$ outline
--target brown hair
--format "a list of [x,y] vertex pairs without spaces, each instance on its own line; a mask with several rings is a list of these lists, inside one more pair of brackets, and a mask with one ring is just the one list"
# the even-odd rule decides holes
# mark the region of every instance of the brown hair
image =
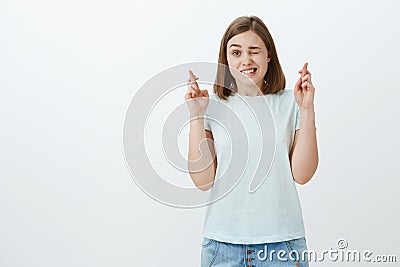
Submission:
[[[219,98],[226,100],[229,95],[234,95],[237,89],[236,82],[229,70],[227,59],[227,43],[233,36],[250,30],[256,33],[263,41],[267,49],[270,60],[267,71],[264,77],[265,82],[261,90],[263,94],[273,94],[277,93],[285,88],[285,77],[283,71],[279,62],[274,42],[270,33],[266,26],[261,19],[256,16],[242,16],[235,19],[227,28],[221,41],[219,55],[217,72],[215,82],[213,88],[214,94],[218,95]],[[232,83],[233,88],[230,87]]]

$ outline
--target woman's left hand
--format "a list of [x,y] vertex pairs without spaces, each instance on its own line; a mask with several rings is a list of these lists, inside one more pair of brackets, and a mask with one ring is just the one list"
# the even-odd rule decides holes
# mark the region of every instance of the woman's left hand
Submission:
[[315,89],[311,81],[311,74],[307,69],[308,63],[305,63],[302,70],[298,71],[301,75],[301,76],[295,85],[294,93],[296,101],[298,105],[301,110],[313,110],[314,108],[314,99]]

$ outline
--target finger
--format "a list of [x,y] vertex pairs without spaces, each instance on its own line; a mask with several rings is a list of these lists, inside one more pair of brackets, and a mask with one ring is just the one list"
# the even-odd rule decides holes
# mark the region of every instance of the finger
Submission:
[[295,86],[295,91],[301,90],[301,78],[299,78],[296,83]]
[[190,94],[191,98],[192,97],[192,93],[196,91],[193,85],[194,84],[189,84],[188,87],[187,93]]
[[303,82],[301,85],[302,88],[305,89],[307,88],[307,82]]
[[200,79],[196,76],[198,75],[196,75],[192,72],[191,71],[193,80],[197,80]]
[[190,85],[190,88],[196,92],[196,94],[198,94],[199,95],[201,91],[197,85],[198,84],[194,84],[194,83]]
[[[193,82],[191,78],[188,78],[187,81],[188,83]],[[198,80],[200,78],[196,77],[195,76],[195,80]]]
[[308,62],[306,62],[303,67],[302,72],[302,76],[305,76],[307,71]]
[[302,70],[301,68],[298,72],[302,74],[303,75],[307,74],[308,73],[310,72],[307,70],[308,64],[308,62],[307,62],[303,65]]
[[301,86],[302,86],[303,89],[307,89],[306,88],[308,89],[313,87],[312,83],[308,81],[304,81],[306,82],[303,82]]
[[306,74],[305,76],[301,78],[303,83],[305,81],[310,81],[311,83],[311,75],[310,74]]
[[197,82],[191,81],[189,82],[187,82],[187,86],[190,87],[194,87],[192,88],[198,89],[199,88]]
[[194,78],[196,80],[199,78],[194,74],[192,70],[189,70],[189,72],[190,76]]
[[189,84],[197,82],[190,77],[187,81],[188,85]]
[[190,86],[193,82],[192,83],[191,79],[190,77],[187,81],[187,86]]
[[208,95],[208,90],[206,89],[202,90],[201,89],[201,93],[200,96],[205,97],[209,96]]
[[194,82],[198,79],[200,79],[191,71],[193,70],[189,70],[190,79],[193,83]]
[[197,90],[195,87],[194,88],[192,84],[189,89],[189,92],[197,94]]
[[192,92],[190,91],[188,91],[185,95],[185,99],[187,100],[193,98],[192,96]]
[[192,89],[192,88],[196,90],[196,91],[200,89],[199,88],[197,82],[189,81],[188,83],[187,81],[188,90]]
[[189,72],[189,75],[188,84],[193,84],[196,80],[192,71],[191,70],[187,71]]
[[196,87],[197,86],[192,83],[188,83],[188,90],[187,91],[189,92],[194,89],[195,90],[197,90]]
[[196,80],[200,79],[195,75],[194,74],[190,69],[189,71],[190,78],[190,83],[194,84],[197,88],[199,90],[200,90],[196,81]]
[[[303,72],[302,68],[301,70],[298,71],[298,73],[302,74]],[[306,74],[310,74],[312,73],[308,70],[307,69]]]
[[198,93],[196,89],[191,89],[191,94],[192,92],[193,97],[197,97],[198,95]]
[[307,61],[303,66],[304,73],[305,72],[307,71],[308,63]]
[[190,94],[193,89],[191,85],[189,85],[188,88],[187,93]]

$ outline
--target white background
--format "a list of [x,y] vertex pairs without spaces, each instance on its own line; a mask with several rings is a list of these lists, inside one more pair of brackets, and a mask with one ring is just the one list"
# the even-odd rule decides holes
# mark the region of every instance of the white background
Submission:
[[[130,176],[124,161],[122,134],[125,113],[134,94],[152,76],[174,65],[196,61],[216,62],[222,34],[233,19],[242,15],[257,15],[267,24],[273,36],[287,80],[287,88],[292,88],[298,76],[297,72],[307,60],[316,90],[315,103],[320,161],[318,170],[311,182],[298,188],[302,204],[308,247],[317,251],[336,247],[338,238],[346,238],[350,249],[370,250],[377,254],[395,254],[399,252],[398,194],[400,165],[398,161],[399,141],[399,71],[400,52],[398,2],[394,1],[164,1],[153,2],[74,0],[66,1],[34,0],[0,1],[0,266],[8,267],[37,266],[199,266],[204,209],[177,209],[158,203],[141,191]],[[311,266],[352,266],[361,264],[325,261]]]

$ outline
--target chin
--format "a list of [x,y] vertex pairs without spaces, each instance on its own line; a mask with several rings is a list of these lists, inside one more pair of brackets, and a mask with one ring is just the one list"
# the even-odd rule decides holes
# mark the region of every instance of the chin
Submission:
[[259,83],[260,81],[261,80],[254,77],[246,77],[241,79],[240,78],[240,83],[246,86],[253,86],[257,85],[258,81]]
[[258,85],[256,84],[260,82],[258,78],[257,80],[255,79],[250,78],[248,79],[244,80],[246,81],[241,81],[242,84],[250,87],[251,86],[256,86]]

